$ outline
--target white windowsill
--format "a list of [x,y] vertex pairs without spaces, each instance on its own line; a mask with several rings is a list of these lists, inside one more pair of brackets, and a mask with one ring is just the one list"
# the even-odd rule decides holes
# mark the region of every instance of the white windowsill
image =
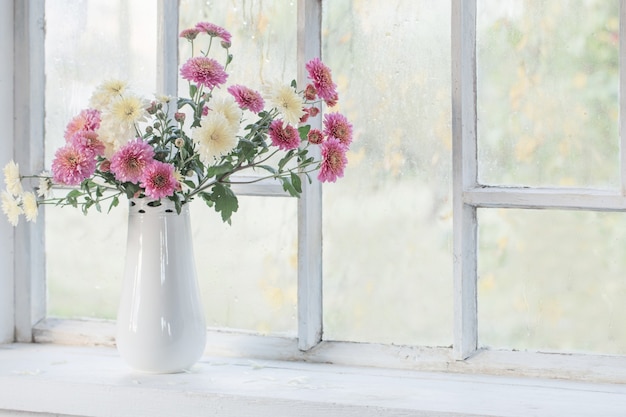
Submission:
[[461,416],[472,415],[509,417],[548,416],[624,416],[626,412],[626,385],[550,379],[462,374],[383,369],[325,364],[206,356],[187,373],[164,375],[141,374],[129,370],[118,356],[115,349],[108,347],[85,347],[44,344],[0,344],[0,416],[6,410],[87,416],[181,416],[217,415],[222,416],[343,416]]

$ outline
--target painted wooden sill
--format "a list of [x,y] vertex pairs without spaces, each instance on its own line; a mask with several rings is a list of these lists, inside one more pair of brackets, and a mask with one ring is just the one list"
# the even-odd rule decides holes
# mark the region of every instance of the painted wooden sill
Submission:
[[83,347],[46,344],[0,344],[0,416],[3,410],[83,416],[152,416],[264,416],[281,417],[330,415],[335,416],[515,416],[598,416],[609,417],[626,415],[626,385],[518,377],[474,375],[371,368],[312,363],[217,357],[205,357],[187,373],[164,375],[141,374],[129,371],[119,358],[115,349],[108,347]]

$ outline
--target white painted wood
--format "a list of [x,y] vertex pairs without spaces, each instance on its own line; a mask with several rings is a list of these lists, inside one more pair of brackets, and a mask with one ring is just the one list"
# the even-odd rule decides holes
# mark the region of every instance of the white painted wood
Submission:
[[511,417],[584,416],[622,417],[626,408],[626,384],[593,384],[584,382],[393,370],[260,360],[234,359],[207,356],[187,373],[164,375],[139,374],[129,371],[112,348],[85,348],[30,344],[0,346],[0,400],[0,409],[88,416],[142,417],[217,415],[222,416],[317,416],[326,414],[334,416],[464,416],[473,415]]
[[[13,157],[14,151],[13,137],[14,131],[13,78],[14,74],[13,67],[13,1],[8,1],[0,2],[0,56],[6,57],[0,63],[0,126],[2,126],[2,135],[0,135],[0,167],[4,167],[7,162]],[[0,252],[0,343],[12,342],[14,337],[14,230],[2,213],[3,218],[0,222],[0,247],[4,248]],[[0,182],[4,190],[4,176],[0,170]]]
[[[251,333],[209,329],[205,355],[229,358],[246,358],[250,360],[276,360],[296,362],[320,363],[388,369],[447,372],[504,376],[578,380],[592,382],[626,384],[626,356],[603,356],[583,354],[563,354],[544,352],[478,350],[472,357],[463,361],[456,360],[451,348],[435,347],[403,346],[362,343],[324,341],[308,351],[301,351],[298,347],[298,340],[291,337],[270,336]],[[111,321],[83,321],[48,319],[34,326],[35,342],[61,345],[102,346],[115,347],[115,324]]]
[[611,191],[601,190],[554,188],[493,187],[478,187],[473,189],[467,190],[463,193],[463,200],[465,204],[477,207],[492,207],[497,208],[501,207],[516,208],[541,208],[575,210],[626,211],[626,196]]
[[[41,172],[44,167],[44,86],[45,82],[44,71],[44,0],[33,0],[26,2],[15,2],[15,27],[14,36],[15,56],[14,97],[15,119],[15,158],[23,172]],[[15,337],[17,341],[32,341],[32,325],[44,317],[46,309],[44,227],[44,212],[36,223],[21,222],[15,230]]]
[[477,183],[476,90],[476,63],[475,47],[476,39],[476,0],[452,1],[452,124],[453,146],[453,222],[454,236],[453,240],[454,310],[454,323],[453,342],[455,359],[465,359],[477,350],[477,245],[476,207],[466,204],[463,197],[464,191],[475,187]]
[[[178,0],[157,0],[157,89],[158,93],[174,97],[178,96],[178,51],[179,29],[178,31],[179,17]],[[172,113],[178,110],[173,106],[169,109]]]
[[[322,340],[323,315],[322,290],[322,185],[314,178],[310,185],[307,180],[303,180],[303,192],[298,202],[298,337],[300,350],[309,350]],[[321,15],[322,7],[321,0],[298,0],[298,32],[297,36],[298,52],[298,84],[301,89],[305,87],[307,75],[305,65],[307,61],[316,57],[321,57]],[[310,120],[312,128],[321,127],[321,114]],[[319,152],[312,154],[319,159]]]

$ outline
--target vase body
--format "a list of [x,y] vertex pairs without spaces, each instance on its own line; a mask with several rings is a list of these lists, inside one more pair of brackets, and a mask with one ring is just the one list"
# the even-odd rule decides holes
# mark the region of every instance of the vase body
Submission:
[[122,292],[118,311],[116,344],[121,357],[131,368],[141,371],[155,373],[168,373],[179,372],[189,368],[201,357],[205,347],[206,333],[205,319],[197,282],[188,205],[184,205],[180,214],[176,213],[173,202],[163,198],[159,207],[148,206],[149,198],[130,199],[126,256]]

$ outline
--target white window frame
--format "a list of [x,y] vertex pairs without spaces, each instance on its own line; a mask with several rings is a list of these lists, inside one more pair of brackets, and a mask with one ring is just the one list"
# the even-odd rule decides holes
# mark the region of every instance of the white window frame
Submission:
[[[305,190],[298,203],[298,330],[296,339],[212,330],[207,352],[275,359],[290,359],[410,369],[497,373],[502,374],[580,378],[607,382],[626,381],[626,357],[603,357],[592,355],[558,355],[527,352],[492,351],[479,349],[477,311],[477,209],[485,207],[625,211],[626,204],[626,96],[620,94],[621,190],[617,193],[590,189],[531,188],[482,186],[477,180],[476,83],[476,0],[452,0],[452,91],[454,272],[454,330],[452,347],[420,347],[322,341],[322,240],[321,231],[322,193],[320,183],[304,184]],[[114,345],[113,325],[108,322],[45,319],[45,301],[44,215],[37,224],[23,222],[15,229],[0,230],[0,246],[13,249],[14,255],[1,253],[0,298],[0,342],[50,342],[93,345]],[[1,36],[0,49],[15,47],[15,62],[0,63],[0,82],[9,72],[14,74],[14,101],[8,102],[4,93],[0,97],[0,109],[13,110],[0,113],[2,125],[13,129],[13,134],[0,137],[2,155],[12,155],[24,170],[37,171],[43,168],[44,75],[43,70],[44,0],[15,1],[2,4],[3,9],[14,9],[14,21],[0,27],[15,27],[13,38]],[[177,83],[178,2],[174,0],[158,0],[159,68],[157,84],[163,93],[176,95]],[[298,80],[302,83],[306,76],[303,68],[306,61],[321,54],[322,0],[298,0]],[[237,191],[245,195],[284,195],[279,185],[261,183]],[[620,0],[620,38],[626,38],[626,0]],[[626,64],[620,62],[620,93],[626,85]],[[626,42],[620,42],[620,57],[626,57]],[[322,124],[319,115],[314,123]]]

